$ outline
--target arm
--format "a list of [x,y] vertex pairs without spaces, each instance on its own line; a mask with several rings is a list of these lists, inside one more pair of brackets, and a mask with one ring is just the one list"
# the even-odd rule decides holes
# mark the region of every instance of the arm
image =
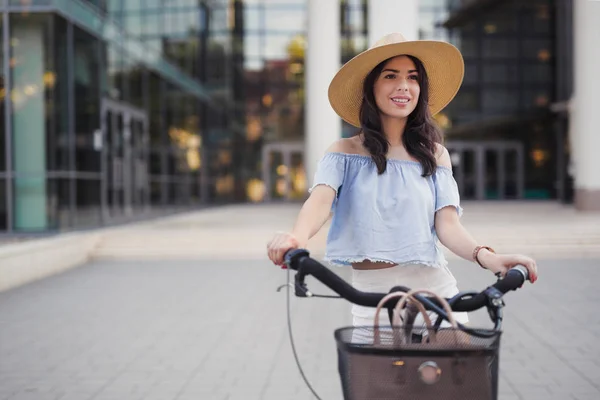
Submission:
[[[460,222],[458,214],[454,206],[447,206],[436,212],[434,223],[438,238],[442,244],[455,254],[462,258],[474,262],[478,261],[473,258],[473,251],[478,245],[477,241],[473,238]],[[537,278],[537,267],[534,260],[524,255],[504,255],[496,254],[485,249],[481,249],[477,256],[480,263],[487,269],[495,273],[500,272],[503,276],[510,268],[520,264],[527,267],[531,276],[531,281],[534,282]],[[437,161],[439,165],[451,168],[451,162],[447,149],[440,145],[441,149]]]
[[334,189],[325,185],[318,185],[313,190],[311,194],[302,207],[299,213],[291,233],[295,237],[299,243],[299,247],[303,247],[307,245],[308,240],[314,236],[321,228],[329,218],[332,204],[336,195]]
[[[464,259],[475,262],[472,256],[473,251],[478,244],[477,242],[464,227],[461,223],[455,208],[451,206],[443,208],[436,213],[435,218],[435,228],[439,239],[442,244],[455,254]],[[490,252],[483,248],[479,253],[479,259],[482,260]]]
[[[336,191],[341,183],[343,176],[343,170],[337,169],[338,166],[319,167],[324,168],[320,173],[325,174],[326,178],[317,178],[317,186],[314,187],[309,197],[303,205],[299,213],[294,226],[290,233],[284,232],[278,233],[267,245],[269,258],[277,265],[281,265],[286,252],[291,249],[306,246],[308,241],[318,232],[325,223],[329,217],[332,205],[336,195]],[[345,139],[341,139],[333,144],[326,152],[344,152],[347,143]],[[331,172],[334,175],[328,176]],[[330,184],[335,187],[327,186]]]

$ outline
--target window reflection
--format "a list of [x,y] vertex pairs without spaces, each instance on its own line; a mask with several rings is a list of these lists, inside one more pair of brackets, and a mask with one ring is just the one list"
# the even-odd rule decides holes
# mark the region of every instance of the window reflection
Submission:
[[100,129],[100,82],[97,58],[100,50],[100,41],[75,26],[74,31],[74,64],[75,126],[76,170],[81,171],[100,173],[101,169],[100,147],[95,146],[94,139],[95,132]]
[[[6,83],[6,78],[4,75],[4,66],[5,58],[3,42],[4,37],[3,34],[3,18],[0,18],[0,44],[3,44],[0,47],[0,174],[6,171],[5,129],[5,102],[7,98]],[[4,205],[5,182],[3,180],[0,184],[0,229],[2,229],[2,215],[5,215],[6,211],[2,205]]]

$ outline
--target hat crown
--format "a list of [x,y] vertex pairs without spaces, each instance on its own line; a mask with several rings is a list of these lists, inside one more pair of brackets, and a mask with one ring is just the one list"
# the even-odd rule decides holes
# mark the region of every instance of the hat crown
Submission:
[[391,44],[400,43],[406,42],[407,40],[401,33],[395,32],[386,35],[378,40],[373,44],[372,48],[378,47]]

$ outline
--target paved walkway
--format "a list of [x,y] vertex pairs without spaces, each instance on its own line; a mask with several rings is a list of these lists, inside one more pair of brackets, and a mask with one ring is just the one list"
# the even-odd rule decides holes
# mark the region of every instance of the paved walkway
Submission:
[[[264,251],[266,242],[275,229],[289,229],[297,212],[298,205],[228,207],[119,228],[104,238],[91,264],[19,288],[0,293],[0,400],[87,400],[130,399],[159,400],[311,399],[293,360],[286,325],[284,293],[277,293],[274,288],[285,282],[286,273],[268,264]],[[595,309],[600,300],[597,284],[600,280],[600,214],[579,214],[553,203],[501,204],[465,204],[464,223],[477,238],[502,250],[528,249],[539,260],[540,281],[506,297],[507,303],[501,362],[500,400],[597,400],[600,396],[600,322]],[[349,306],[340,300],[291,299],[295,341],[307,375],[323,399],[341,399],[332,330],[350,323]],[[450,265],[464,290],[479,289],[493,281],[489,274],[470,263],[454,260]],[[310,245],[316,257],[323,250],[324,229]],[[472,314],[474,323],[486,323],[485,312]],[[314,292],[325,292],[317,283],[310,281]],[[348,269],[335,270],[348,280]]]
[[[153,259],[167,257],[171,259],[265,259],[265,245],[276,230],[291,230],[300,207],[300,204],[272,204],[232,206],[175,216],[119,229],[104,237],[96,252],[97,257],[103,259]],[[500,252],[520,252],[529,254],[537,258],[600,258],[600,213],[578,213],[571,207],[552,202],[463,202],[464,210],[462,222],[476,239],[493,247]],[[309,249],[319,254],[323,253],[328,224],[309,243]],[[454,258],[452,254],[447,253],[449,258]]]
[[[110,261],[98,262],[16,289],[0,294],[0,399],[5,400],[192,400],[308,400],[312,398],[301,380],[293,359],[287,332],[285,312],[285,294],[274,289],[285,281],[285,273],[258,259],[246,262],[219,260],[215,261]],[[500,400],[597,400],[600,396],[600,319],[595,317],[600,296],[597,286],[600,274],[597,260],[565,262],[547,261],[541,263],[542,274],[538,282],[506,297],[505,328],[501,358]],[[292,298],[292,317],[295,340],[305,372],[323,399],[341,399],[332,330],[350,323],[348,304],[338,300]],[[455,262],[452,268],[464,289],[479,289],[490,283],[492,277],[470,264]],[[485,315],[478,313],[472,316],[474,321],[485,322]],[[313,292],[324,293],[318,284],[310,283]],[[339,270],[345,278],[348,270]]]

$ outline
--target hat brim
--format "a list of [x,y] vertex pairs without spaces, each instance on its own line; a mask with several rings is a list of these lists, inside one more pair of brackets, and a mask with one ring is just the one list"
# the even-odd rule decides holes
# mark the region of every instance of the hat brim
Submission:
[[359,113],[362,101],[362,95],[364,79],[378,64],[387,59],[402,55],[409,55],[418,58],[423,64],[429,80],[429,105],[432,116],[437,114],[450,103],[457,93],[462,83],[464,75],[464,62],[460,51],[454,46],[445,42],[420,40],[389,44],[369,49],[359,54],[342,66],[330,83],[328,94],[330,103],[335,112],[345,121],[354,126],[360,127]]

